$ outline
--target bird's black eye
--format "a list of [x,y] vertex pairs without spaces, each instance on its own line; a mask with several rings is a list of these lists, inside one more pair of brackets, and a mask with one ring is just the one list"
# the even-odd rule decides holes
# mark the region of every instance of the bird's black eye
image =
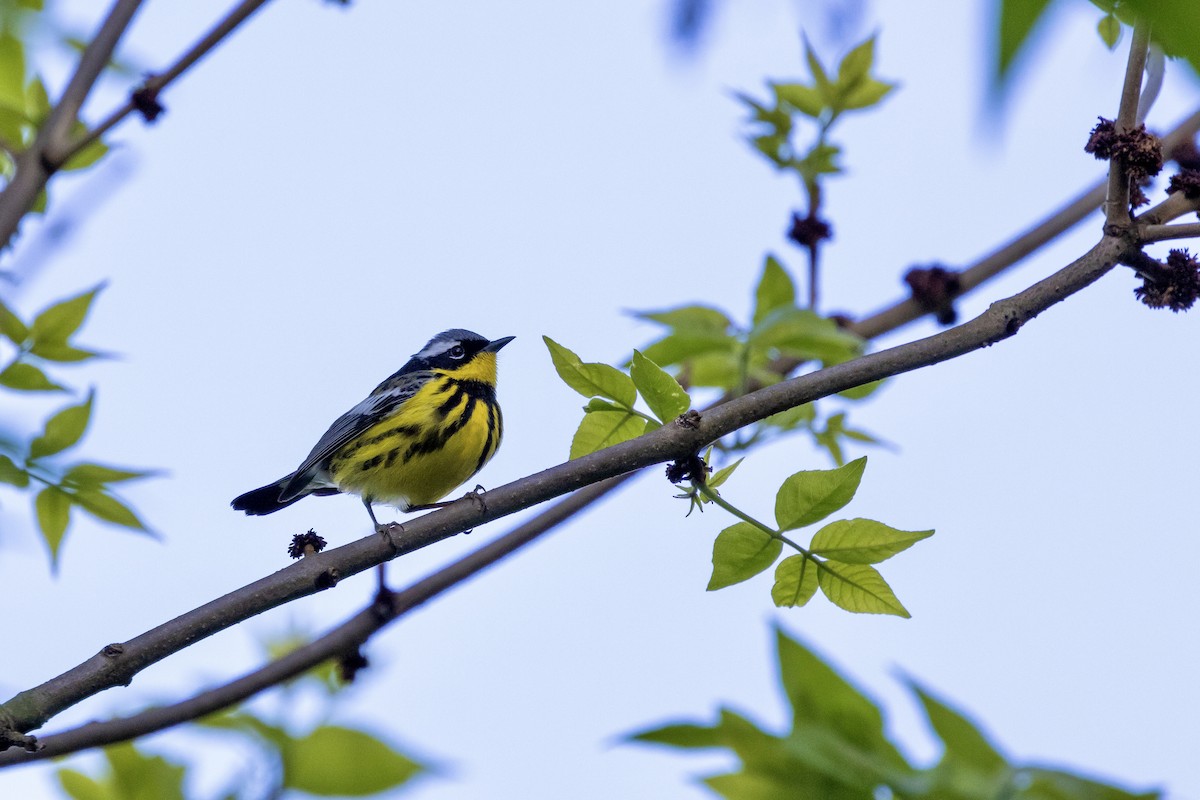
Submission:
[[461,359],[465,356],[465,351],[462,345],[456,345],[449,349],[448,354],[453,359]]

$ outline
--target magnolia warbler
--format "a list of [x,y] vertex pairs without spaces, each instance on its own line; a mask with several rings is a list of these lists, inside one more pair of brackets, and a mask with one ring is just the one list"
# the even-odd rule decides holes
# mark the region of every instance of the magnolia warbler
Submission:
[[374,501],[395,505],[402,511],[421,510],[445,505],[436,502],[477,473],[497,451],[502,435],[501,413],[496,398],[497,352],[515,337],[490,340],[465,329],[453,329],[437,334],[397,372],[376,387],[369,396],[336,420],[295,471],[272,483],[234,498],[232,507],[249,515],[264,515],[280,510],[308,495],[359,494],[376,528],[380,528],[371,505]]

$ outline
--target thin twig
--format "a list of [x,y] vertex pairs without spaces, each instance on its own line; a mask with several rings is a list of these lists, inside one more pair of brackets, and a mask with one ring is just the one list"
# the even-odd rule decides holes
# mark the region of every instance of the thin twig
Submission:
[[1170,225],[1149,225],[1142,228],[1139,233],[1139,239],[1145,243],[1186,238],[1200,238],[1200,223],[1183,223]]
[[[1139,20],[1134,27],[1115,127],[1115,131],[1118,136],[1134,129],[1137,124],[1139,98],[1149,43],[1149,30],[1145,22]],[[1112,228],[1123,228],[1130,224],[1130,178],[1124,158],[1113,157],[1110,162],[1105,210],[1106,222]]]
[[[243,22],[269,0],[243,0],[164,72],[148,77],[142,87],[144,91],[157,95],[211,51],[227,37]],[[107,133],[137,109],[133,94],[122,106],[114,110],[101,122],[85,134],[70,143],[59,156],[62,164]]]

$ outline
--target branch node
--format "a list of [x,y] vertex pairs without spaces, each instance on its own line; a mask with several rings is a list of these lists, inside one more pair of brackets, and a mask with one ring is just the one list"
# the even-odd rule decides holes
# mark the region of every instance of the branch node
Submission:
[[370,666],[369,659],[357,648],[352,651],[345,652],[337,659],[338,673],[339,679],[344,683],[352,683],[360,671]]
[[1189,310],[1200,296],[1200,262],[1185,249],[1171,249],[1164,264],[1140,251],[1135,251],[1122,258],[1122,263],[1132,267],[1143,280],[1143,284],[1134,290],[1135,297],[1143,304],[1151,308],[1168,308],[1173,312]]
[[20,747],[26,752],[32,753],[41,750],[43,746],[35,736],[28,735],[15,730],[8,729],[4,729],[0,731],[0,751],[6,750],[12,747]]
[[329,568],[318,574],[314,581],[314,585],[321,590],[333,588],[340,581],[341,573],[337,568]]
[[787,235],[789,239],[799,246],[809,248],[814,248],[822,241],[832,238],[832,228],[829,222],[810,212],[806,217],[794,212],[789,230]]
[[101,653],[104,657],[112,659],[117,658],[123,655],[125,651],[125,646],[121,643],[112,643],[107,645],[102,649]]
[[130,102],[134,110],[141,114],[147,123],[153,123],[162,114],[167,110],[157,99],[162,88],[157,85],[157,75],[147,75],[144,84],[130,93]]
[[688,481],[696,485],[704,485],[707,480],[707,476],[711,469],[697,453],[690,456],[672,462],[666,466],[666,477],[673,484],[681,484]]
[[678,417],[674,420],[675,424],[683,428],[690,430],[694,430],[698,429],[703,416],[695,409],[691,409]]
[[928,267],[913,267],[904,276],[904,281],[910,288],[912,299],[925,310],[934,314],[938,322],[943,325],[953,325],[957,320],[957,313],[953,305],[953,299],[962,292],[960,272],[935,264]]

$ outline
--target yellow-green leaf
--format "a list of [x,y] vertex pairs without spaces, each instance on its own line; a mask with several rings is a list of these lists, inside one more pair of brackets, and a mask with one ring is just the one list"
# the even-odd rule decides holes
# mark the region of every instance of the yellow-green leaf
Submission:
[[767,255],[763,271],[755,292],[755,306],[752,320],[755,327],[770,314],[778,308],[796,306],[796,288],[792,279],[777,259],[772,255]]
[[813,538],[809,548],[813,553],[845,563],[869,564],[881,562],[906,549],[917,542],[933,535],[933,530],[911,532],[898,530],[873,520],[859,518],[832,522],[822,528]]
[[30,447],[30,457],[34,459],[60,452],[76,444],[84,433],[90,420],[94,393],[89,393],[88,399],[81,404],[65,408],[50,417],[47,422],[43,433],[34,439]]
[[715,540],[712,559],[713,570],[706,590],[711,591],[726,587],[746,580],[769,568],[782,552],[782,542],[756,526],[746,522],[738,522],[720,532]]
[[830,470],[800,471],[786,479],[777,493],[776,502],[776,518],[781,530],[790,530],[814,523],[845,506],[853,497],[860,483],[866,464],[866,457],[862,457],[843,466]]
[[29,474],[15,463],[11,458],[4,454],[0,454],[0,483],[4,483],[22,488],[26,487],[29,483]]
[[543,336],[556,370],[564,382],[570,387],[585,397],[599,396],[611,399],[624,406],[631,408],[636,400],[636,389],[631,378],[609,364],[582,362],[575,353],[559,344],[547,336]]
[[283,752],[283,783],[285,787],[323,796],[365,796],[380,793],[404,784],[425,769],[424,765],[390,747],[379,738],[363,731],[337,726],[324,725],[317,728],[307,736],[292,741]]
[[20,319],[4,302],[0,299],[0,333],[15,344],[19,345],[25,341],[28,336],[28,328]]
[[68,525],[71,500],[69,496],[56,487],[48,486],[39,492],[35,500],[35,508],[40,530],[50,552],[52,565],[57,564],[59,550]]
[[1116,46],[1120,38],[1121,30],[1121,24],[1115,15],[1111,13],[1102,17],[1097,26],[1097,30],[1100,37],[1109,50],[1113,50]]
[[63,386],[53,382],[36,366],[23,362],[14,362],[0,372],[0,386],[23,391],[63,391]]
[[664,423],[672,421],[690,408],[691,402],[687,393],[673,376],[666,372],[636,349],[632,361],[630,375],[636,388],[657,418]]
[[796,607],[805,605],[815,593],[818,587],[817,565],[803,553],[786,558],[780,562],[775,571],[775,582],[772,588],[772,599],[777,607]]
[[16,108],[24,108],[25,65],[24,47],[20,39],[8,31],[0,35],[0,103]]
[[818,582],[821,590],[832,603],[848,611],[862,613],[890,614],[907,618],[912,617],[897,598],[880,573],[871,566],[863,564],[848,564],[826,561],[818,571]]
[[64,343],[75,333],[85,320],[93,300],[104,285],[100,284],[91,290],[52,305],[40,312],[34,319],[31,325],[31,334],[36,342]]
[[732,322],[725,313],[712,307],[694,305],[654,312],[637,312],[634,316],[668,326],[676,330],[698,333],[726,334]]
[[127,470],[89,462],[83,462],[71,466],[64,474],[62,481],[84,486],[97,486],[110,483],[114,483],[143,478],[155,474],[150,471]]
[[146,528],[142,521],[124,504],[112,496],[97,489],[81,489],[73,495],[74,502],[97,518],[101,520],[132,529],[147,532]]
[[744,457],[716,471],[706,482],[708,489],[716,489],[725,483],[738,467],[744,461]]
[[622,410],[600,410],[587,412],[581,422],[573,438],[570,451],[570,458],[574,459],[591,453],[612,445],[640,436],[646,428],[644,418],[631,412]]

